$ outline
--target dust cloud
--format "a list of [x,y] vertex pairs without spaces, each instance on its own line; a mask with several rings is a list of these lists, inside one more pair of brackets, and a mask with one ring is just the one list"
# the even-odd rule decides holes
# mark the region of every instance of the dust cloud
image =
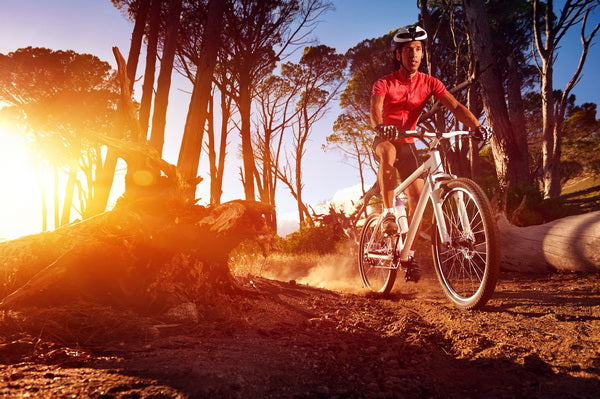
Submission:
[[342,255],[337,256],[329,255],[331,256],[322,257],[313,267],[308,270],[306,275],[297,278],[297,282],[320,288],[323,288],[336,291],[353,292],[364,291],[360,277],[356,258]]
[[359,273],[356,256],[353,250],[341,253],[321,255],[315,254],[286,255],[282,254],[272,254],[256,265],[256,269],[251,273],[267,278],[283,281],[294,281],[299,284],[304,284],[314,287],[353,293],[364,292],[363,285]]
[[[254,275],[281,281],[293,281],[299,284],[341,292],[359,294],[366,294],[369,290],[364,287],[359,272],[357,255],[355,246],[348,245],[336,253],[323,255],[313,254],[293,254],[271,253],[265,258],[253,257],[246,259],[238,258],[233,267],[235,274],[243,274]],[[417,283],[405,283],[402,271],[398,276],[392,293],[422,297],[439,297],[441,290],[433,269],[432,261],[429,255],[429,248],[419,245],[417,259],[422,271],[422,279]]]

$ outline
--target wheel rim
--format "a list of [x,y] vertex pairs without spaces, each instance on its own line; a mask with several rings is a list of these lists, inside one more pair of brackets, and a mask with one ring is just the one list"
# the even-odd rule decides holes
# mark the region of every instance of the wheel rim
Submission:
[[385,236],[379,232],[375,231],[377,219],[373,218],[364,227],[365,231],[362,238],[361,247],[361,274],[365,285],[370,289],[376,292],[383,292],[386,288],[392,273],[392,266],[393,262],[379,259],[373,259],[368,257],[368,242],[373,234],[377,234],[370,249],[372,251],[376,251],[378,254],[387,255],[391,254],[393,249],[392,245],[392,241],[389,236]]
[[[483,288],[483,283],[486,277],[486,266],[488,254],[487,234],[480,209],[471,193],[461,188],[457,188],[448,193],[442,205],[442,209],[450,238],[450,244],[442,244],[438,233],[436,236],[436,249],[440,276],[452,297],[458,302],[467,301],[478,295]],[[464,202],[467,220],[469,221],[470,229],[463,226],[461,222],[459,207],[461,197]]]

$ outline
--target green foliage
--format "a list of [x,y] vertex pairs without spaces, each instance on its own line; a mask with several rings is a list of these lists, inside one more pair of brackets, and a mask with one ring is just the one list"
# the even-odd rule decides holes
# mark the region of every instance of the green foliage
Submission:
[[567,116],[563,124],[563,131],[564,137],[561,164],[562,181],[565,182],[570,178],[584,174],[600,175],[600,121],[596,119],[596,103],[585,103],[580,106],[575,105],[571,102]]
[[69,147],[75,148],[72,155],[77,155],[84,141],[84,133],[89,131],[109,134],[114,131],[117,104],[119,97],[117,80],[109,64],[92,55],[77,53],[73,51],[55,51],[43,48],[28,47],[17,50],[6,55],[0,54],[0,102],[8,106],[3,111],[15,123],[25,127],[33,141],[47,148],[53,143],[65,154],[69,154]]
[[294,254],[311,253],[325,254],[334,252],[340,243],[346,239],[343,231],[335,226],[328,224],[322,224],[313,226],[306,224],[302,224],[299,230],[287,236],[285,239],[279,238],[276,246],[281,252]]
[[475,176],[473,179],[484,191],[489,199],[495,198],[498,203],[494,204],[500,207],[502,199],[496,194],[500,192],[500,183],[497,178],[495,174],[486,174],[484,175]]

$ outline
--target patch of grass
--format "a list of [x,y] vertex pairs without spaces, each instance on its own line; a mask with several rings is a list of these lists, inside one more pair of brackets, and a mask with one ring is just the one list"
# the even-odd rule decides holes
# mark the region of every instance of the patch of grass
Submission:
[[579,179],[574,179],[563,186],[561,194],[566,194],[579,191],[584,190],[588,188],[600,185],[600,176],[589,176]]

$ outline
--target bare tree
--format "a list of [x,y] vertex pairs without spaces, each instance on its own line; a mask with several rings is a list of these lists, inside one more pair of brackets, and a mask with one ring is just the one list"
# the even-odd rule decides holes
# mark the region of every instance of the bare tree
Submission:
[[302,177],[303,163],[307,143],[315,123],[321,119],[327,111],[330,103],[338,94],[344,81],[343,71],[345,66],[345,59],[343,55],[336,54],[335,49],[322,45],[305,48],[303,56],[298,64],[287,63],[282,66],[282,74],[295,85],[299,85],[301,88],[297,105],[298,112],[293,125],[293,149],[287,157],[287,163],[280,171],[279,176],[283,183],[289,188],[292,195],[297,201],[300,222],[302,223],[306,217],[310,219],[310,214],[302,199],[303,181]]
[[[598,0],[590,0],[566,1],[557,20],[553,12],[553,0],[548,0],[544,6],[539,0],[534,0],[533,22],[535,35],[534,41],[541,64],[537,63],[541,82],[543,128],[542,166],[542,179],[544,187],[544,197],[549,198],[558,196],[561,190],[560,183],[560,165],[562,138],[562,129],[569,95],[574,86],[578,83],[592,40],[600,27],[597,23],[588,36],[585,32],[589,14],[598,4]],[[556,51],[560,42],[568,30],[577,24],[581,24],[581,32],[582,52],[576,69],[559,98],[554,97],[553,69],[556,58]]]
[[370,127],[365,121],[365,119],[358,121],[354,119],[347,113],[342,113],[336,120],[333,127],[334,133],[327,137],[324,149],[331,148],[335,149],[341,152],[349,165],[358,170],[362,193],[366,193],[365,178],[366,172],[370,170],[374,176],[377,172],[377,168],[375,160],[373,156],[372,145],[373,140]]
[[241,122],[240,134],[242,151],[243,169],[242,177],[246,199],[255,200],[255,177],[256,169],[251,130],[251,110],[253,93],[258,83],[270,74],[276,63],[287,57],[289,50],[305,43],[306,37],[315,25],[319,16],[329,9],[330,5],[323,0],[238,0],[226,11],[227,37],[223,63],[227,68],[231,78],[237,83],[232,86],[236,91],[228,93],[234,100],[239,109]]
[[256,149],[257,168],[256,173],[256,182],[261,202],[275,206],[275,193],[278,179],[275,171],[279,169],[280,157],[283,147],[285,132],[298,112],[294,103],[301,88],[297,85],[291,85],[289,81],[279,76],[272,75],[260,84],[256,94],[255,101],[258,109],[258,119],[256,123],[256,133],[254,137],[254,145]]

